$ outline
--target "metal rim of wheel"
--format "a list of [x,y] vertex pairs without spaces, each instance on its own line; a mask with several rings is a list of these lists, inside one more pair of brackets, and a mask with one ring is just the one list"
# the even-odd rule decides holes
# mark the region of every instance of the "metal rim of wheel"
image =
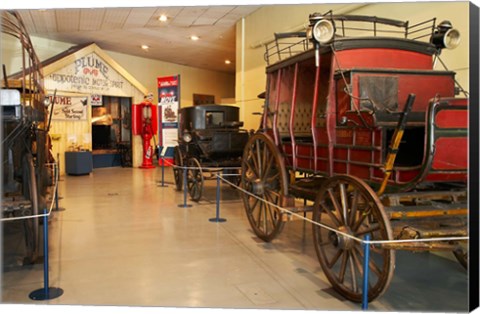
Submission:
[[200,163],[196,158],[191,158],[188,160],[187,179],[187,188],[192,201],[198,202],[202,196],[203,186],[203,175]]
[[[332,177],[324,182],[319,191],[314,205],[313,220],[334,229],[357,238],[363,239],[365,235],[370,234],[370,240],[389,240],[393,238],[390,224],[382,204],[375,193],[366,183],[355,177],[346,175]],[[335,290],[348,299],[355,302],[362,302],[362,292],[364,252],[362,243],[349,237],[337,233],[320,226],[313,224],[314,246],[321,266],[327,278]],[[391,282],[395,265],[395,251],[378,245],[370,245],[368,300],[371,301],[383,294]]]
[[32,155],[26,154],[23,159],[23,182],[26,188],[24,192],[31,202],[31,210],[28,212],[36,217],[24,220],[24,227],[26,250],[26,255],[24,259],[24,264],[33,264],[36,260],[39,254],[39,244],[40,240],[39,229],[39,219],[37,215],[39,214],[38,201],[37,181],[36,178]]
[[452,252],[456,258],[459,263],[467,270],[468,270],[468,247],[467,243],[463,244],[464,243],[460,244],[459,244],[458,248]]
[[175,186],[177,191],[181,191],[183,187],[183,169],[177,167],[183,167],[183,160],[182,153],[179,147],[177,145],[174,149],[174,163],[175,167],[173,167]]
[[[249,222],[255,234],[261,239],[269,243],[272,240],[280,233],[283,228],[285,223],[282,218],[283,214],[278,208],[270,204],[281,205],[282,201],[288,190],[287,180],[287,176],[283,160],[278,149],[272,140],[266,135],[260,133],[252,136],[247,143],[244,150],[242,162],[241,187],[256,197],[246,193],[242,193],[242,197]],[[267,200],[270,203],[266,203],[261,200]]]

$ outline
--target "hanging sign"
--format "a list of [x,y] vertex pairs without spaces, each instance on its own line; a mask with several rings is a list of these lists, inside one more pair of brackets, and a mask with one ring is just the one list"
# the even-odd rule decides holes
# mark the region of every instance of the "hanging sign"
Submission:
[[70,120],[74,121],[87,120],[87,112],[88,98],[85,96],[80,97],[68,96],[58,96],[48,95],[50,103],[48,111],[50,111],[53,105],[53,111],[52,120]]
[[90,102],[91,106],[102,106],[102,95],[96,94],[91,94],[90,98]]
[[159,116],[160,146],[164,147],[163,155],[166,157],[173,158],[173,149],[177,144],[178,120],[178,109],[180,104],[179,99],[179,87],[180,75],[175,76],[163,77],[157,78],[158,94],[159,100],[158,104],[160,113]]
[[56,72],[49,75],[45,78],[45,84],[46,88],[52,90],[57,89],[57,90],[96,94],[118,95],[121,96],[125,95],[125,89],[130,86],[127,80],[116,71],[106,62],[95,53],[91,53],[77,59],[72,63],[68,65]]

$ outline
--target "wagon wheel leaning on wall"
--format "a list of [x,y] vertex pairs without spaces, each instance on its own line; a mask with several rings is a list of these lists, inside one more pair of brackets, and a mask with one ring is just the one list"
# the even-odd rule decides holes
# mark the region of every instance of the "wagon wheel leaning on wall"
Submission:
[[181,191],[183,188],[183,171],[182,167],[184,166],[183,159],[183,155],[181,151],[179,146],[175,146],[174,151],[174,165],[173,170],[174,174],[175,186],[177,191]]
[[[334,289],[347,299],[356,302],[362,302],[363,262],[364,258],[362,242],[334,231],[339,231],[358,239],[362,239],[368,234],[371,240],[389,240],[393,239],[391,227],[383,206],[376,194],[365,182],[353,176],[343,175],[329,178],[321,187],[315,200],[313,216],[314,221],[330,228],[330,230],[313,223],[313,232],[314,244],[319,261],[324,272]],[[368,301],[371,301],[381,295],[388,287],[392,278],[395,264],[395,254],[394,250],[382,248],[378,245],[370,245]]]
[[259,133],[252,136],[247,143],[244,150],[242,162],[241,187],[249,193],[242,193],[244,205],[249,222],[255,234],[261,239],[267,242],[271,241],[280,233],[284,226],[283,213],[276,207],[271,204],[281,206],[288,190],[287,174],[285,168],[284,161],[278,149],[272,140],[266,135]]
[[187,172],[187,188],[192,201],[198,202],[202,196],[203,186],[203,182],[204,180],[202,170],[200,163],[196,158],[193,157],[188,160],[187,167],[188,167]]

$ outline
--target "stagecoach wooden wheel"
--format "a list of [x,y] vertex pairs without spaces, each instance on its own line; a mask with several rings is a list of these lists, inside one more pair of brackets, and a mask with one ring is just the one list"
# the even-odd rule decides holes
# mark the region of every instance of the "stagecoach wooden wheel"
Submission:
[[241,187],[249,193],[242,193],[244,205],[249,222],[255,234],[261,239],[267,242],[271,241],[283,228],[285,222],[282,219],[282,213],[275,205],[282,206],[282,200],[286,194],[288,189],[287,182],[287,176],[284,163],[279,151],[272,140],[268,136],[259,133],[251,137],[245,146],[242,163]]
[[[313,217],[314,221],[330,228],[330,230],[313,223],[313,230],[314,244],[319,261],[324,272],[334,289],[347,299],[360,303],[362,299],[363,267],[364,254],[362,243],[346,235],[362,239],[369,233],[371,240],[392,240],[392,232],[389,221],[382,205],[374,191],[364,182],[352,176],[343,175],[333,177],[325,181],[317,195],[314,207]],[[382,294],[388,287],[393,276],[395,261],[395,250],[385,249],[378,245],[370,245],[368,300],[371,301]],[[335,232],[340,230],[344,235]]]
[[187,188],[192,201],[198,202],[202,195],[203,187],[203,183],[204,179],[200,163],[196,158],[193,157],[188,160],[187,168],[188,166],[187,173]]
[[181,168],[176,168],[179,167],[183,167],[183,158],[182,153],[179,147],[177,145],[174,149],[174,165],[178,167],[173,167],[175,186],[177,191],[181,191],[183,188],[183,169]]

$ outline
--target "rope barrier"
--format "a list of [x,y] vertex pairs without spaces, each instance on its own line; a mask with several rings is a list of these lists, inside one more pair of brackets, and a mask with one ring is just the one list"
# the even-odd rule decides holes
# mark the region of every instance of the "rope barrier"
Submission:
[[[239,174],[215,174],[215,176],[220,176],[220,180],[221,180],[242,192],[256,199],[277,209],[282,212],[306,221],[310,223],[326,229],[358,242],[366,244],[386,244],[416,242],[431,242],[454,241],[470,240],[468,236],[460,237],[441,237],[433,238],[411,239],[385,240],[364,240],[338,230],[303,216],[264,199],[226,180],[222,177],[231,176],[239,176]],[[178,166],[171,163],[169,164],[175,168],[181,169],[206,170],[215,170],[218,172],[224,169],[230,169],[241,170],[241,167],[227,167],[223,168],[199,167],[194,167]]]
[[221,180],[239,190],[244,193],[253,197],[265,203],[278,209],[282,212],[294,216],[323,228],[364,244],[390,244],[397,243],[420,242],[430,242],[453,241],[468,240],[470,237],[442,237],[434,238],[412,239],[386,240],[367,240],[359,238],[330,227],[318,222],[291,211],[278,205],[259,197],[256,195],[237,186],[226,180],[225,181],[221,176]]

